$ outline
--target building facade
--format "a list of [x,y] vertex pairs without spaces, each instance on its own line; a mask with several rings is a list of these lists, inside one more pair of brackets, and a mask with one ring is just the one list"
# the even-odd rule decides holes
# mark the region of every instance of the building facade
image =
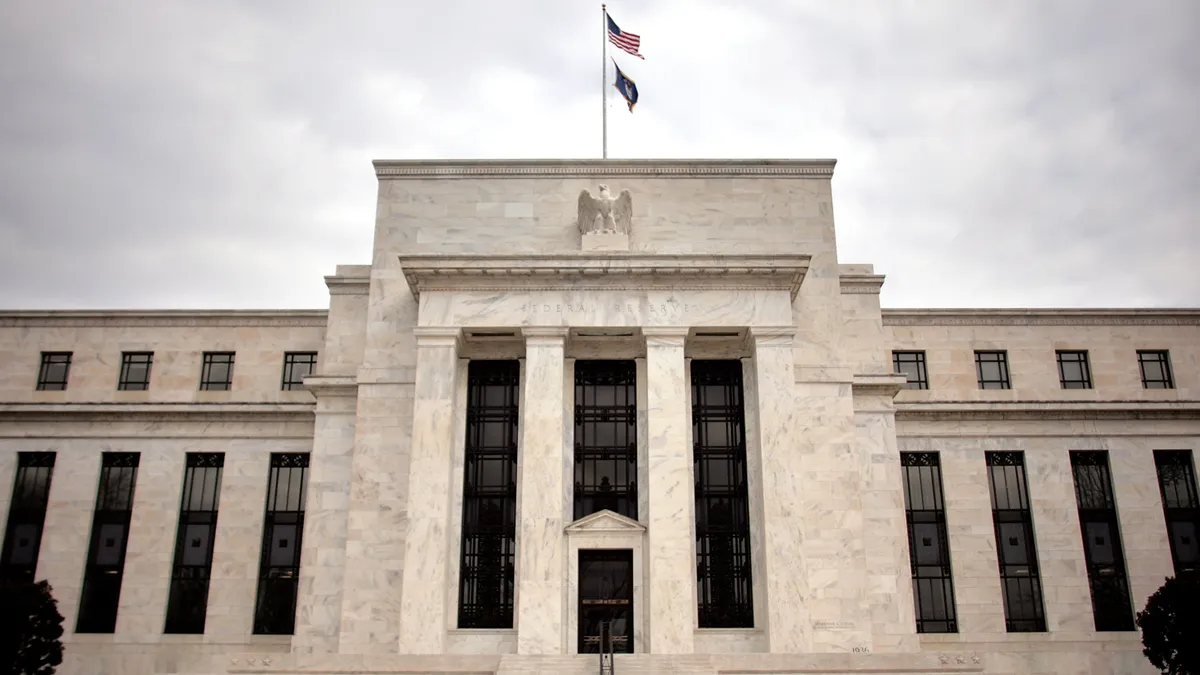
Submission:
[[1200,573],[1195,448],[1200,445],[1200,310],[887,310],[878,303],[884,278],[867,265],[838,263],[832,204],[833,161],[381,161],[372,264],[341,266],[328,278],[329,311],[32,311],[0,313],[0,513],[6,516],[0,571],[8,579],[49,580],[66,621],[64,673],[595,673],[600,627],[611,632],[617,673],[1149,673],[1133,618],[1168,575]]

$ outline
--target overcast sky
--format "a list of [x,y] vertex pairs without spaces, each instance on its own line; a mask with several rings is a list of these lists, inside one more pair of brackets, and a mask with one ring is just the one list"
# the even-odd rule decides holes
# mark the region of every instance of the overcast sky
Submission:
[[[321,308],[328,302],[322,278],[340,264],[368,263],[371,251],[376,183],[370,161],[376,158],[599,157],[601,31],[599,2],[576,0],[394,0],[337,2],[310,0],[8,0],[0,4],[0,308]],[[610,157],[837,157],[834,202],[841,262],[872,262],[885,275],[884,306],[1200,306],[1200,3],[1195,0],[1046,1],[922,0],[613,0],[608,8],[622,28],[641,35],[645,61],[618,54],[642,98],[633,115],[610,97]]]

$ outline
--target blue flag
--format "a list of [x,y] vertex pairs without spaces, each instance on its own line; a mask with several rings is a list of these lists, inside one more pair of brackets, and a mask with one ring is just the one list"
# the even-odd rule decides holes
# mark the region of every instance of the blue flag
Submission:
[[636,83],[624,74],[614,60],[615,76],[614,86],[626,101],[631,113],[638,100],[638,91]]

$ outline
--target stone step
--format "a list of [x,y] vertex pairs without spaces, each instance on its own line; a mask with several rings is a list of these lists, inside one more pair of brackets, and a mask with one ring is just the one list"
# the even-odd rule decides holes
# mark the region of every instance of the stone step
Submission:
[[[717,675],[709,656],[681,655],[618,654],[615,658],[614,675]],[[504,655],[501,659],[496,675],[599,675],[599,655],[538,656]]]

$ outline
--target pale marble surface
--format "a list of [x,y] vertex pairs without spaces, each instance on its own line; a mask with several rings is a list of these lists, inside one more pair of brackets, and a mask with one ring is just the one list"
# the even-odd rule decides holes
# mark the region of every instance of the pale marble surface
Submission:
[[517,538],[517,582],[520,589],[516,620],[518,654],[560,654],[566,650],[564,624],[566,618],[564,573],[567,568],[564,535],[563,472],[565,448],[562,443],[566,418],[563,400],[565,330],[560,328],[527,328],[523,331],[526,342],[524,410],[520,422],[521,454],[518,464],[518,479],[521,486]]
[[656,653],[687,653],[693,650],[697,608],[693,527],[695,499],[692,454],[688,441],[690,429],[690,386],[685,377],[684,344],[687,330],[645,327],[647,348],[646,364],[647,398],[646,412],[647,442],[645,456],[649,481],[647,485],[648,569],[650,616],[649,651]]
[[448,621],[445,611],[447,545],[451,527],[448,515],[450,485],[453,430],[453,408],[457,366],[458,329],[428,328],[417,332],[418,353],[413,410],[410,479],[408,494],[408,525],[405,543],[399,638],[399,652],[407,654],[438,654],[443,652]]

